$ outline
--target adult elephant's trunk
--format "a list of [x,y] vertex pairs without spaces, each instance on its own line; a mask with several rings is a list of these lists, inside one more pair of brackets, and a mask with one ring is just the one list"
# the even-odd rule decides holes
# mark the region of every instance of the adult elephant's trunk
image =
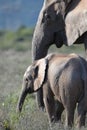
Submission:
[[53,33],[50,29],[50,33],[48,29],[47,31],[47,27],[46,29],[45,26],[42,21],[43,21],[43,9],[42,9],[38,18],[38,19],[34,32],[32,42],[32,55],[33,61],[36,60],[43,58],[47,55],[48,49],[53,42],[54,38],[53,40]]
[[[42,58],[46,56],[48,51],[49,46],[47,45],[46,44],[45,38],[44,40],[42,37],[35,33],[37,31],[35,30],[32,42],[32,61],[34,61]],[[37,104],[40,109],[43,109],[44,107],[43,97],[43,93],[42,88],[36,93],[36,98]],[[40,43],[41,41],[41,45]]]
[[[49,37],[48,39],[43,37],[48,37],[43,35],[45,35],[43,32],[42,33],[40,28],[38,33],[37,31],[37,27],[36,27],[32,41],[32,57],[33,61],[36,60],[43,58],[47,55],[48,49],[50,45],[50,42],[51,38]],[[37,32],[37,33],[36,34],[36,32]]]
[[[32,61],[34,61],[45,57],[47,54],[49,46],[50,46],[49,41],[51,38],[46,39],[45,37],[44,39],[44,33],[42,32],[41,34],[40,31],[42,29],[37,30],[37,27],[36,27],[33,38],[32,43]],[[43,109],[44,107],[43,96],[43,92],[42,87],[36,94],[36,98],[37,104],[40,109]],[[40,32],[37,32],[38,31]]]
[[23,89],[19,97],[18,103],[17,106],[17,112],[21,112],[23,104],[27,94],[25,90]]
[[[32,61],[33,61],[43,58],[47,55],[48,49],[53,43],[54,39],[53,35],[53,31],[50,29],[45,28],[45,24],[43,22],[43,17],[44,5],[43,7],[38,18],[38,19],[35,29],[33,36],[32,43]],[[43,109],[44,107],[43,97],[43,93],[42,88],[36,93],[36,97],[37,103],[39,108]]]
[[48,50],[49,46],[46,45],[43,39],[42,44],[39,44],[38,40],[40,39],[35,40],[33,37],[32,46],[32,59],[33,61],[36,60],[43,58],[47,55]]

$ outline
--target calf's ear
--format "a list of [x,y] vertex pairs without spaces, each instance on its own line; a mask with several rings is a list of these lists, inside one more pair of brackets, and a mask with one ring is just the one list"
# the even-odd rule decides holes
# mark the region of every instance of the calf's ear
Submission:
[[46,70],[47,62],[44,58],[42,59],[37,61],[34,72],[35,73],[34,82],[34,91],[37,91],[43,84],[45,78]]

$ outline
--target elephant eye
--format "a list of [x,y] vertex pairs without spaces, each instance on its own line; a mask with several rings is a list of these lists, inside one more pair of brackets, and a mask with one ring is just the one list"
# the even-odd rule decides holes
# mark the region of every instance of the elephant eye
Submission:
[[25,81],[28,82],[28,78],[26,78]]
[[49,22],[51,20],[51,16],[46,12],[44,12],[43,17],[43,22]]
[[50,20],[51,19],[50,14],[49,16],[46,12],[45,17],[46,20]]

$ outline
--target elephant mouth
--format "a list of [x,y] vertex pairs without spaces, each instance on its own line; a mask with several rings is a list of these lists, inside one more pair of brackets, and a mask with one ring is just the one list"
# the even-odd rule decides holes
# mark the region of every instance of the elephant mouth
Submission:
[[67,42],[66,34],[64,29],[62,30],[61,30],[57,32],[54,33],[54,42],[58,48],[62,47],[64,43],[65,45]]

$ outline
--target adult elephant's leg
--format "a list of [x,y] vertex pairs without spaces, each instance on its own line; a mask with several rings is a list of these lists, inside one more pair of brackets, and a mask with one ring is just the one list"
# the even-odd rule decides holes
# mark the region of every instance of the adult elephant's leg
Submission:
[[85,104],[84,106],[84,99],[78,103],[77,111],[78,113],[77,123],[77,127],[85,126],[85,122],[86,112],[84,108]]

